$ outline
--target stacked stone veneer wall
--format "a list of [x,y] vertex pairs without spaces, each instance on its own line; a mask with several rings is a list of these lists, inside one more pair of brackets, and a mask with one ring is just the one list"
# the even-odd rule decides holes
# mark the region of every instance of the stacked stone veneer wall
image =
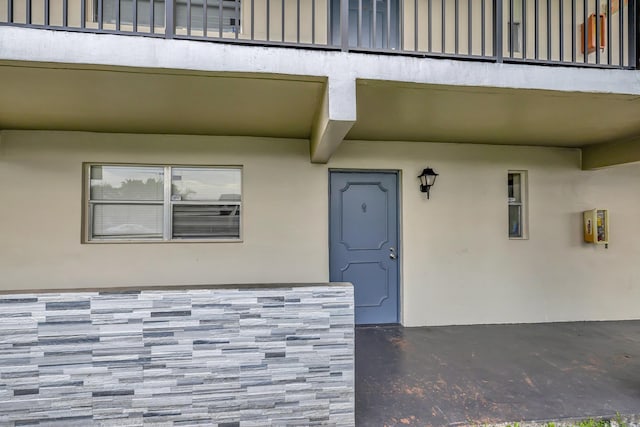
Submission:
[[260,426],[271,425],[354,425],[354,359],[353,292],[351,285],[274,286],[270,287],[184,289],[93,292],[72,292],[0,295],[0,425],[176,425]]

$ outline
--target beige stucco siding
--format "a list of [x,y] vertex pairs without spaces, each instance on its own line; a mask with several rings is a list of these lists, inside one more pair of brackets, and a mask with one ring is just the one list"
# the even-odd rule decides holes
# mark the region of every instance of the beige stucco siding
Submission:
[[[580,150],[530,147],[505,147],[461,144],[383,143],[357,143],[347,142],[337,152],[330,167],[398,168],[403,171],[403,318],[406,325],[458,324],[640,318],[640,270],[636,261],[640,255],[640,247],[638,243],[640,202],[637,186],[640,179],[640,167],[633,165],[592,172],[580,172]],[[507,208],[506,179],[508,170],[527,170],[529,179],[529,240],[509,240],[507,236]],[[609,249],[582,243],[582,211],[596,207],[610,208],[612,241]],[[433,167],[440,175],[428,201],[419,191],[416,177],[426,165]]]
[[[60,288],[125,285],[272,282],[319,282],[327,280],[326,221],[322,220],[326,211],[326,171],[322,168],[308,163],[308,141],[222,138],[144,136],[84,133],[8,132],[3,135],[0,165],[0,193],[9,203],[0,203],[0,227],[2,238],[0,246],[1,288],[55,287]],[[243,216],[244,243],[81,244],[82,162],[235,165],[243,165],[243,207],[247,212]]]
[[[345,141],[327,166],[310,164],[307,140],[14,131],[4,131],[0,144],[0,289],[196,284],[292,282],[322,282],[328,280],[328,169],[335,168],[395,169],[401,171],[402,245],[400,256],[402,279],[402,316],[404,325],[421,325],[621,319],[640,318],[640,270],[638,266],[640,222],[639,166],[631,165],[589,172],[580,170],[580,150],[574,149],[456,144]],[[232,165],[243,165],[243,243],[219,243],[82,244],[82,162]],[[507,231],[506,174],[509,169],[529,171],[529,240],[508,240]],[[609,209],[611,216],[611,243],[609,249],[582,244],[581,211],[596,207]],[[419,191],[416,176],[427,165],[441,173],[429,201]]]

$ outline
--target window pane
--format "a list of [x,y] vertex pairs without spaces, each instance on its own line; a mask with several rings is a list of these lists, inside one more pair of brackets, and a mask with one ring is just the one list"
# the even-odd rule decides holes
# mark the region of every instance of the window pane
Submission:
[[164,169],[161,167],[141,167],[119,166],[91,166],[90,200],[118,200],[141,201],[162,201],[164,193]]
[[517,174],[509,173],[508,176],[508,202],[522,202],[521,195],[521,175]]
[[231,238],[236,239],[240,237],[240,205],[189,205],[175,204],[173,207],[173,238]]
[[509,208],[509,237],[522,237],[522,222],[521,218],[522,214],[522,210],[520,205],[509,205],[508,210]]
[[92,238],[145,238],[154,237],[161,238],[163,230],[163,209],[162,205],[129,205],[107,204],[93,205]]
[[177,201],[183,200],[190,201],[241,201],[241,173],[240,169],[222,169],[200,168],[172,168],[172,200]]

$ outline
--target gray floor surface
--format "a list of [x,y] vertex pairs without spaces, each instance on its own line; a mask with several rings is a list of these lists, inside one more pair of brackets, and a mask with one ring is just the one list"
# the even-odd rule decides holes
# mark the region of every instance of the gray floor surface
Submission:
[[358,327],[356,331],[356,425],[361,426],[446,426],[479,425],[502,422],[599,417],[640,414],[640,321],[594,322],[406,328],[397,326],[377,327]]

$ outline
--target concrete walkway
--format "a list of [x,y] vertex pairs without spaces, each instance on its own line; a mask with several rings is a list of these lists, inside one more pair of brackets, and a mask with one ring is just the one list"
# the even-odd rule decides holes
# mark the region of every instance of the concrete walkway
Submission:
[[361,327],[356,329],[356,421],[358,426],[447,426],[478,425],[519,421],[554,420],[640,414],[640,321],[590,322],[523,325],[493,325],[420,328],[386,327]]

